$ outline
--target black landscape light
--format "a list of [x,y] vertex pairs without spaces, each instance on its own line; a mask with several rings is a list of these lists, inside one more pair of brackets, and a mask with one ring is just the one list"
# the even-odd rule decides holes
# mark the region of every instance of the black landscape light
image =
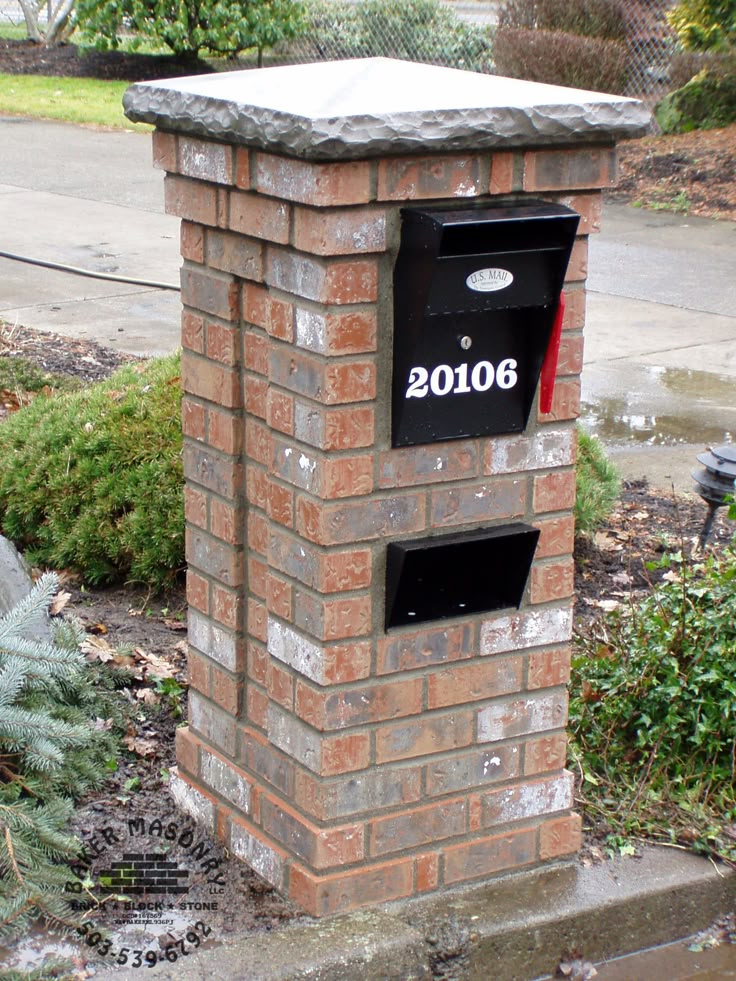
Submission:
[[727,444],[713,449],[708,449],[696,457],[704,468],[692,470],[691,474],[696,484],[695,489],[708,505],[708,512],[699,540],[699,547],[704,548],[711,530],[717,509],[725,505],[736,492],[736,445]]

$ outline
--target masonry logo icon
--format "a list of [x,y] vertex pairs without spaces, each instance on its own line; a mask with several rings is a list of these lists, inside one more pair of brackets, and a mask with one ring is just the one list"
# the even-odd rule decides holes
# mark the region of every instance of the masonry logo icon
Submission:
[[166,855],[161,853],[150,853],[131,852],[123,854],[121,860],[112,863],[109,869],[101,870],[99,878],[101,892],[111,894],[140,895],[151,893],[170,895],[181,895],[189,892],[189,870],[179,866],[177,862],[168,860]]

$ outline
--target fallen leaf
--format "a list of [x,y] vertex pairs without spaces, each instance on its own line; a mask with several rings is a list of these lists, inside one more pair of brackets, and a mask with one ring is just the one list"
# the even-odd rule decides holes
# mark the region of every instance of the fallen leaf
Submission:
[[594,543],[596,547],[602,551],[621,551],[623,547],[618,540],[604,532],[599,532],[594,535]]
[[103,623],[97,623],[88,628],[88,632],[92,634],[99,635],[105,635],[108,633],[108,629]]
[[67,605],[71,599],[71,593],[60,590],[53,599],[49,607],[49,612],[51,616],[59,615]]
[[132,752],[144,758],[150,758],[155,756],[157,744],[155,740],[135,736],[127,735],[123,739],[125,746]]
[[139,647],[135,647],[133,653],[137,660],[143,664],[146,676],[154,675],[160,678],[174,678],[176,675],[176,669],[166,660]]
[[80,649],[88,661],[100,660],[103,664],[113,660],[117,652],[106,640],[92,636],[87,636],[83,641]]
[[186,655],[188,654],[189,646],[187,640],[183,640],[178,642],[174,645],[174,649],[181,654]]
[[634,581],[632,576],[625,572],[620,572],[612,575],[611,578],[612,582],[621,585],[629,585]]
[[630,515],[632,520],[640,521],[648,519],[650,516],[649,512],[645,511],[638,511]]
[[136,693],[136,699],[141,702],[147,705],[156,705],[160,703],[160,699],[158,695],[149,688],[141,688]]
[[187,625],[185,621],[182,621],[171,618],[163,618],[163,624],[169,629],[173,631],[187,631]]

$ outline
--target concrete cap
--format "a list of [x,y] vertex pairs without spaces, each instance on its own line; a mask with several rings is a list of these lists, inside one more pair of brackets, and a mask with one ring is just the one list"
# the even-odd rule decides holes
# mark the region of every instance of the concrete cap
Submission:
[[153,124],[162,129],[179,131],[233,143],[241,143],[300,158],[333,160],[371,157],[393,154],[592,142],[608,142],[641,135],[649,128],[650,114],[643,104],[633,99],[391,59],[373,58],[241,71],[135,84],[126,91],[122,104],[129,119]]

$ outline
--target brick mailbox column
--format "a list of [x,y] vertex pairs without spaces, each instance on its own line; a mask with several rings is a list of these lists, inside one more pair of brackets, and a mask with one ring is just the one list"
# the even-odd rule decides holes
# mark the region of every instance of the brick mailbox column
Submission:
[[[182,322],[190,667],[189,727],[179,731],[176,797],[270,883],[317,916],[424,892],[570,856],[578,848],[580,821],[572,810],[572,778],[564,769],[572,608],[575,433],[583,339],[587,236],[599,227],[600,189],[612,183],[615,139],[643,132],[648,114],[631,100],[377,59],[235,73],[132,86],[125,98],[129,117],[155,123],[154,163],[166,171],[166,210],[182,217]],[[582,216],[565,283],[567,306],[552,412],[541,415],[536,398],[524,431],[392,448],[393,272],[400,240],[403,208],[520,204],[531,197],[567,205]],[[386,544],[519,522],[542,532],[520,606],[385,630]]]

